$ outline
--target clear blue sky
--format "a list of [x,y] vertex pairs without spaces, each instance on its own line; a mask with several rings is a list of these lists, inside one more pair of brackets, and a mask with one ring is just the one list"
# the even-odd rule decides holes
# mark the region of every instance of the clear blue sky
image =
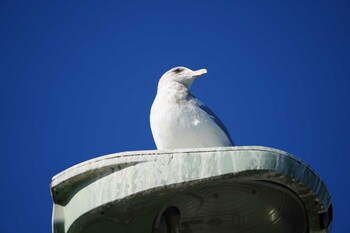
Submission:
[[350,200],[349,182],[350,106],[350,8],[346,1],[125,1],[18,1],[1,0],[0,5],[0,150],[1,161],[0,178],[1,186],[0,233],[28,232],[45,233],[51,231],[51,218],[52,204],[49,187],[52,176],[77,163],[99,156],[116,152],[151,149],[155,149],[149,125],[149,110],[156,92],[157,83],[160,76],[173,66],[183,65],[192,69],[207,68],[209,73],[193,83],[193,93],[211,108],[223,121],[237,145],[262,145],[281,149],[298,156],[312,166],[323,178],[332,194],[334,209],[333,233],[348,232]]

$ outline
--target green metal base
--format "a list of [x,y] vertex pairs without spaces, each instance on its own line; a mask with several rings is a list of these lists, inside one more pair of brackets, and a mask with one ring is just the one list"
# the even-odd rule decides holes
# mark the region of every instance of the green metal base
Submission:
[[250,146],[251,147],[232,147],[158,151],[139,151],[114,154],[93,159],[72,167],[54,177],[51,184],[51,190],[54,203],[53,212],[53,233],[128,232],[132,233],[199,232],[224,232],[257,233],[268,232],[272,233],[317,232],[321,233],[330,232],[332,217],[332,208],[330,195],[320,177],[307,165],[299,159],[285,152],[271,148]]

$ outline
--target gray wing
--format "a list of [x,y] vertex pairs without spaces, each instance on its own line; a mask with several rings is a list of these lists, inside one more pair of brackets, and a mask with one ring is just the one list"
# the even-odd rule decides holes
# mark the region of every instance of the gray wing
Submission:
[[197,106],[211,116],[211,117],[215,122],[221,129],[226,135],[229,140],[234,147],[234,145],[233,141],[228,131],[222,122],[213,111],[209,108],[203,103],[196,98],[196,97],[192,95],[192,96],[194,99]]

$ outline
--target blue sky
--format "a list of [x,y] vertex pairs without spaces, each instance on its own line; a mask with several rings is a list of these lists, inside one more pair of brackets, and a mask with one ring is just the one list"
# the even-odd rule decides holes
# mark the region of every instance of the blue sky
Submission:
[[116,152],[155,149],[149,125],[149,112],[156,90],[158,79],[167,70],[179,64],[193,69],[208,68],[208,74],[197,80],[192,87],[193,93],[216,113],[225,124],[237,145],[259,145],[272,147],[287,151],[301,158],[315,169],[325,181],[333,198],[334,212],[333,232],[340,233],[348,231],[349,201],[349,183],[350,106],[350,29],[350,5],[344,1],[142,1],[14,1],[2,0],[0,4],[0,154],[1,158],[0,183],[1,187],[0,232],[50,232],[52,204],[49,187],[52,176],[75,164],[99,156]]

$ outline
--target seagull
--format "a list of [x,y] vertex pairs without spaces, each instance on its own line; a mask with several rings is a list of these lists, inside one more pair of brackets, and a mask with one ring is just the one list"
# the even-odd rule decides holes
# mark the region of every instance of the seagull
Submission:
[[161,76],[158,85],[157,94],[152,105],[150,115],[150,123],[151,129],[156,146],[158,150],[167,149],[193,148],[210,147],[218,147],[235,146],[227,130],[219,118],[205,105],[194,96],[190,91],[190,87],[194,80],[207,72],[206,68],[194,71],[185,67],[180,66],[171,69]]

